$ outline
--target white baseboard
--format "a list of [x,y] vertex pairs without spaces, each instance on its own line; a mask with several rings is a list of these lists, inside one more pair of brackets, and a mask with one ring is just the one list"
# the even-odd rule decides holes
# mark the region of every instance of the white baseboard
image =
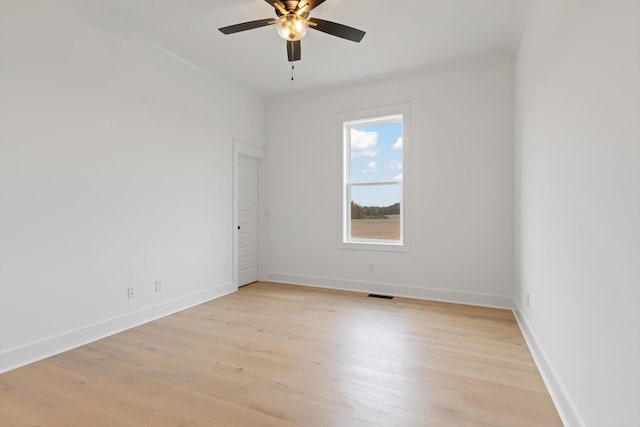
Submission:
[[556,372],[529,326],[514,302],[514,315],[522,332],[529,349],[546,386],[555,405],[561,419],[565,427],[584,427],[584,423],[579,415],[577,410]]
[[15,348],[0,353],[0,373],[8,371],[72,349],[117,333],[149,322],[222,296],[235,292],[237,288],[231,283],[226,283],[208,289],[130,313],[95,323],[87,326],[72,330]]
[[417,287],[388,283],[315,276],[290,274],[286,273],[266,272],[262,278],[267,281],[302,285],[307,285],[316,287],[352,291],[383,294],[395,296],[438,301],[508,309],[513,309],[513,300],[511,296],[502,296],[486,294]]

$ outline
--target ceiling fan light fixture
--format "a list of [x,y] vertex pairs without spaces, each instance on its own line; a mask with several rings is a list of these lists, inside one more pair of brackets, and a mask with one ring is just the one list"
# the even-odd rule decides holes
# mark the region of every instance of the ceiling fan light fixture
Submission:
[[308,24],[305,18],[295,14],[289,14],[280,18],[276,26],[278,34],[284,39],[288,41],[296,41],[300,40],[305,36],[308,29]]
[[309,28],[337,37],[359,43],[365,35],[365,31],[334,22],[316,18],[309,18],[310,12],[327,0],[264,0],[273,8],[277,18],[254,20],[219,28],[219,31],[226,35],[264,27],[274,24],[280,37],[286,40],[287,59],[292,63],[301,59],[301,40],[306,34]]

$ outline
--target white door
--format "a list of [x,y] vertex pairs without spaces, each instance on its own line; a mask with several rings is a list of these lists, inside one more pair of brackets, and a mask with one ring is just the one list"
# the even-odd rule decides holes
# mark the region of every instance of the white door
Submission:
[[238,239],[238,257],[237,261],[238,287],[254,282],[258,280],[258,160],[244,155],[238,155],[238,200],[238,211],[237,215],[238,221],[237,227]]

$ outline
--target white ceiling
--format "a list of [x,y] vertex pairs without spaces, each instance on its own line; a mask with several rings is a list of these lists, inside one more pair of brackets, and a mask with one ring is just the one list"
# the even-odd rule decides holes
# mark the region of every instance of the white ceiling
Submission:
[[104,30],[120,35],[140,37],[150,44],[205,71],[220,73],[265,95],[326,86],[393,73],[441,62],[484,55],[514,53],[525,25],[530,0],[327,0],[311,12],[310,16],[338,22],[367,32],[361,43],[355,43],[310,30],[302,41],[302,61],[296,62],[295,81],[290,80],[290,67],[286,55],[285,41],[279,38],[274,27],[266,27],[226,36],[216,30],[221,27],[242,22],[276,16],[269,4],[262,0],[64,0],[82,13],[87,22]]

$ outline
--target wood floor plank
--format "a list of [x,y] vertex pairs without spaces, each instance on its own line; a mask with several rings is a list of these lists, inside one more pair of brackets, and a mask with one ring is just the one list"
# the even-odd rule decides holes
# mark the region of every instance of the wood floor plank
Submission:
[[369,299],[364,294],[262,282],[247,286],[232,294],[7,373],[0,376],[0,427],[17,426],[205,426],[340,427],[344,426],[513,427],[562,426],[559,418],[511,311],[403,298],[384,300]]

